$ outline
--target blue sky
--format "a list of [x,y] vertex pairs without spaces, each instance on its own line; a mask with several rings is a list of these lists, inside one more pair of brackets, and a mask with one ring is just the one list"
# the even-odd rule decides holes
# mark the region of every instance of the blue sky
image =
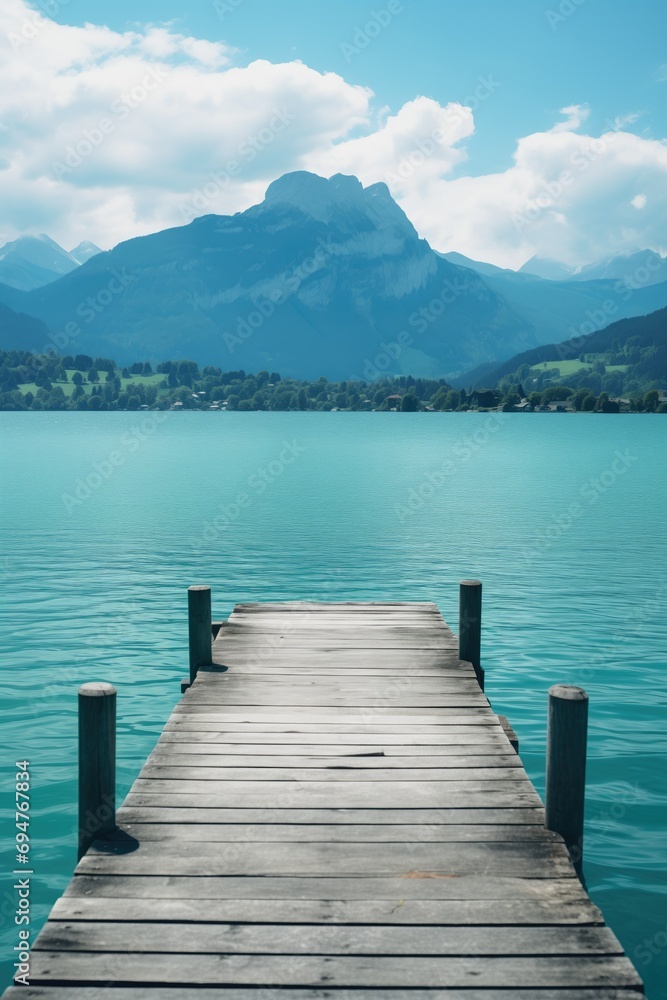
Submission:
[[517,137],[550,127],[559,107],[587,102],[593,109],[589,121],[594,132],[618,116],[641,112],[635,131],[657,137],[667,135],[667,87],[656,87],[657,76],[667,61],[667,4],[662,0],[563,0],[405,0],[380,35],[356,53],[341,47],[354,42],[356,29],[373,20],[372,11],[390,13],[384,0],[374,4],[360,0],[218,0],[217,6],[209,0],[187,6],[175,0],[98,0],[94,7],[79,0],[71,0],[56,16],[58,20],[81,24],[90,19],[121,31],[141,22],[171,23],[183,33],[230,44],[239,50],[236,61],[244,64],[260,58],[279,63],[299,59],[317,70],[338,72],[350,82],[373,88],[379,102],[396,110],[419,93],[443,103],[473,95],[479,77],[491,75],[501,83],[497,99],[485,115],[483,104],[476,119],[480,128],[469,148],[474,154],[472,173],[501,169],[509,163]]
[[[667,124],[667,4],[655,0],[538,0],[380,0],[375,4],[351,0],[215,0],[184,6],[173,0],[99,0],[94,6],[81,0],[7,0],[0,28],[17,63],[18,89],[0,103],[0,154],[10,166],[0,178],[17,182],[11,217],[0,221],[5,239],[24,231],[46,230],[62,242],[88,237],[102,244],[186,220],[182,207],[215,170],[230,160],[222,137],[239,133],[240,102],[252,126],[257,107],[287,101],[297,121],[209,203],[211,211],[232,212],[257,200],[272,177],[288,168],[356,172],[366,184],[383,178],[422,234],[437,246],[516,267],[535,252],[580,264],[604,251],[667,247],[664,195]],[[138,108],[128,126],[113,119],[111,133],[70,174],[57,169],[61,154],[91,132],[110,104],[109,97],[137,78],[142,61],[172,69],[170,81]],[[549,205],[541,204],[580,155],[583,140],[595,141],[612,131],[618,133]],[[445,132],[426,165],[401,178],[396,167],[438,129]],[[40,4],[62,28],[40,26],[34,38],[19,25]],[[164,134],[165,121],[173,132],[179,166],[169,177],[162,165],[171,152],[150,136]],[[56,112],[27,124],[23,102],[36,110],[41,99]],[[205,121],[220,141],[215,149],[194,131]],[[46,41],[70,57],[43,64]],[[42,128],[49,151],[41,161],[31,145]],[[155,47],[156,30],[180,42]],[[616,221],[601,222],[606,198],[606,215],[618,209]],[[183,142],[192,144],[192,163],[183,155]],[[469,108],[454,121],[449,107]],[[87,219],[70,217],[77,204]],[[119,162],[135,164],[132,175]],[[487,240],[475,235],[486,225]],[[471,216],[457,216],[462,204]]]

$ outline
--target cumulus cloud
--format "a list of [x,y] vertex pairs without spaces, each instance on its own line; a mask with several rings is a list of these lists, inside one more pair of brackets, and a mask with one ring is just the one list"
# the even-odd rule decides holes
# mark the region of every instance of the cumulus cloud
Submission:
[[182,35],[171,25],[152,25],[121,33],[100,25],[67,26],[42,17],[22,0],[5,0],[0,11],[0,165],[4,213],[0,227],[5,240],[27,232],[48,232],[67,247],[89,238],[102,246],[185,222],[202,213],[233,213],[261,200],[270,181],[290,170],[309,169],[328,176],[334,172],[355,173],[366,185],[383,179],[420,232],[436,248],[516,267],[535,253],[578,265],[619,250],[644,246],[664,250],[667,201],[667,143],[634,135],[627,129],[639,115],[616,118],[599,137],[582,132],[591,112],[585,103],[561,108],[563,119],[544,131],[518,139],[512,163],[502,172],[467,177],[467,143],[475,130],[475,111],[483,100],[491,106],[498,83],[482,78],[469,99],[444,103],[419,95],[396,110],[376,107],[373,92],[334,73],[319,72],[298,61],[276,64],[260,59],[242,67],[230,46]]
[[450,172],[454,166],[464,161],[468,154],[457,144],[474,133],[473,113],[469,108],[453,102],[443,107],[431,98],[419,97],[403,105],[397,114],[388,117],[382,126],[370,134],[342,142],[326,152],[312,155],[312,165],[325,172],[353,172],[367,184],[381,179],[394,186],[396,192],[404,194],[410,185],[410,179],[419,171],[423,183],[425,176],[439,177]]
[[[571,265],[580,265],[620,251],[647,247],[664,251],[667,246],[667,142],[645,139],[628,132],[608,131],[599,136],[550,131],[519,139],[512,166],[502,173],[437,181],[431,186],[431,197],[439,209],[429,228],[428,237],[439,250],[456,250],[474,258],[516,267],[534,254],[551,257]],[[652,212],[638,213],[639,202],[632,203],[640,186],[644,205],[650,201]]]
[[182,209],[212,172],[228,176],[206,208],[211,212],[232,212],[262,198],[266,185],[277,176],[300,165],[305,157],[327,149],[369,121],[372,92],[333,73],[320,73],[299,62],[275,65],[263,59],[244,67],[231,65],[233,53],[225,45],[183,36],[169,27],[147,26],[144,30],[118,33],[102,26],[75,27],[58,24],[32,11],[23,0],[6,0],[0,12],[0,129],[0,157],[9,161],[3,175],[5,213],[3,229],[11,236],[30,229],[50,231],[66,244],[89,238],[108,246],[125,238],[186,221]]

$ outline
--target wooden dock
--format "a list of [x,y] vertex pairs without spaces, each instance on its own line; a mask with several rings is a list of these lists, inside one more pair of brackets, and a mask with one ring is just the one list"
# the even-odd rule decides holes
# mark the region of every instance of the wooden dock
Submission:
[[458,643],[433,603],[239,604],[213,643],[213,666],[202,668],[170,717],[155,748],[118,813],[118,834],[89,848],[32,949],[29,986],[8,989],[7,1000],[192,1000],[196,997],[254,1000],[627,1000],[644,992],[638,975],[579,881],[560,836],[545,829],[543,806],[477,680],[472,664],[458,659]]

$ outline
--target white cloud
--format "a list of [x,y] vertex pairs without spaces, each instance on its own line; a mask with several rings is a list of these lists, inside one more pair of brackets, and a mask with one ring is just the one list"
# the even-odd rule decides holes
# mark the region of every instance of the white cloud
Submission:
[[475,132],[472,110],[457,103],[451,103],[443,107],[431,98],[419,97],[403,105],[397,114],[389,117],[373,133],[339,143],[323,154],[312,155],[312,167],[325,173],[346,172],[355,174],[365,183],[372,183],[383,179],[404,194],[411,185],[411,180],[418,171],[421,183],[426,177],[441,177],[467,158],[466,151],[455,145]]
[[[443,104],[421,95],[395,111],[374,105],[372,92],[333,73],[321,73],[296,60],[276,65],[262,59],[240,67],[230,46],[181,35],[169,24],[119,33],[100,25],[65,26],[40,16],[22,0],[5,0],[0,11],[0,160],[4,199],[0,227],[6,240],[25,232],[48,232],[68,247],[88,238],[103,246],[188,221],[195,214],[235,212],[261,200],[268,183],[289,170],[310,169],[328,176],[337,171],[356,174],[366,185],[384,179],[421,234],[440,250],[453,250],[506,266],[517,266],[536,253],[577,265],[620,250],[646,246],[664,250],[667,212],[667,144],[624,131],[639,116],[625,115],[598,138],[580,132],[590,113],[585,103],[562,108],[562,119],[549,130],[520,138],[508,169],[492,174],[466,177],[467,142],[475,131],[474,110],[484,100],[492,106],[496,83],[481,80],[471,101]],[[640,197],[651,203],[651,212],[638,212]]]
[[631,203],[633,207],[639,210],[643,209],[647,203],[647,198],[645,194],[639,194],[631,199]]
[[[475,258],[515,267],[534,254],[551,257],[572,265],[579,265],[616,252],[644,247],[663,250],[667,245],[665,222],[667,215],[667,142],[645,139],[627,132],[610,132],[595,136],[550,131],[526,136],[518,141],[513,165],[501,173],[436,182],[430,189],[431,202],[440,208],[425,234],[439,250],[456,250]],[[631,200],[639,184],[652,212],[639,214]]]
[[657,74],[657,82],[667,82],[667,62],[659,67]]
[[590,110],[588,106],[579,104],[564,107],[560,110],[560,114],[566,116],[565,121],[559,122],[554,125],[551,130],[552,133],[557,133],[575,131],[587,120],[590,115]]
[[121,33],[99,26],[74,27],[55,23],[31,10],[23,0],[6,0],[0,12],[0,158],[9,161],[3,175],[5,219],[1,228],[13,235],[29,230],[48,231],[67,246],[87,237],[107,246],[126,238],[183,222],[181,207],[213,171],[222,172],[235,161],[241,166],[207,211],[229,213],[261,199],[269,181],[300,165],[305,157],[327,149],[369,121],[372,94],[368,89],[350,84],[337,74],[316,72],[299,61],[276,65],[261,59],[245,67],[229,65],[233,54],[225,45],[186,37],[165,26]]

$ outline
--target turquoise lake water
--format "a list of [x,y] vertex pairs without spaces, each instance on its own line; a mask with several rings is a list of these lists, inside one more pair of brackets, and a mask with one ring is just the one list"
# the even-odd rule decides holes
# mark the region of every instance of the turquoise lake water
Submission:
[[[590,694],[590,718],[585,873],[590,893],[643,975],[650,1000],[667,999],[667,723],[667,448],[667,419],[659,415],[248,413],[34,413],[0,413],[2,468],[0,579],[2,583],[2,808],[13,820],[14,761],[31,760],[33,911],[36,930],[71,876],[75,861],[77,688],[87,680],[107,680],[118,686],[119,797],[129,789],[180,693],[179,681],[187,672],[186,588],[191,582],[212,584],[214,617],[223,619],[238,601],[295,599],[434,600],[456,630],[459,579],[474,576],[484,582],[483,658],[487,692],[495,709],[507,715],[519,735],[522,758],[539,791],[543,791],[547,688],[556,681],[582,685]],[[10,980],[15,942],[12,822],[4,828],[0,901],[3,985]]]

